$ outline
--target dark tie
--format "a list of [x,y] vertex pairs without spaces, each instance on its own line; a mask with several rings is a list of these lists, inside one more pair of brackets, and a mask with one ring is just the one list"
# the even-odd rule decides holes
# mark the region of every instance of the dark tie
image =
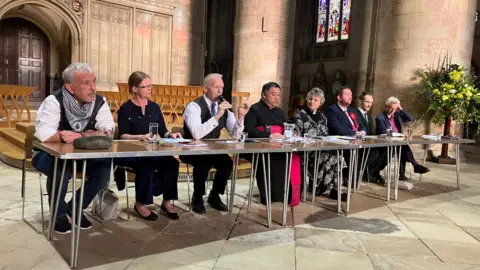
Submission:
[[364,115],[364,117],[368,125],[368,116],[366,112]]
[[212,117],[216,115],[216,103],[212,103],[211,106],[211,115]]

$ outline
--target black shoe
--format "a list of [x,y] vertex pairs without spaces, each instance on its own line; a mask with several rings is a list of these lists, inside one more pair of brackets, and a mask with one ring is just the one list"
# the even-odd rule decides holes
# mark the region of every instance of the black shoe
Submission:
[[421,165],[415,165],[414,168],[414,172],[420,174],[424,174],[429,172],[431,170],[429,169],[428,168]]
[[59,217],[61,218],[57,218],[55,224],[54,231],[59,234],[67,234],[71,233],[71,224],[66,217]]
[[198,198],[195,196],[193,196],[192,199],[191,203],[192,211],[199,214],[205,214],[206,212],[205,206],[202,197]]
[[[336,189],[332,189],[331,188],[329,197],[334,200],[337,200],[338,198],[338,193]],[[348,197],[347,193],[343,192],[341,192],[341,201],[346,201],[347,199],[347,195]]]
[[152,210],[151,213],[147,216],[146,217],[141,214],[136,208],[136,206],[133,207],[133,208],[136,213],[143,219],[150,221],[154,221],[158,220],[158,216],[154,213],[153,212]]
[[399,180],[402,181],[409,181],[410,179],[404,175],[399,175]]
[[126,180],[125,175],[125,169],[118,166],[114,173],[114,180],[116,183],[116,184],[118,191],[121,191],[125,189]]
[[[83,212],[84,211],[81,211],[82,217],[81,215],[80,228],[82,230],[87,230],[92,228],[92,224],[85,216]],[[71,223],[72,221],[72,214],[69,206],[67,209],[66,214]],[[76,214],[78,215],[78,213]],[[78,218],[78,216],[76,217]]]
[[162,211],[166,213],[167,217],[174,220],[178,220],[179,218],[179,216],[177,212],[169,212],[163,205],[163,203],[160,208],[161,208]]
[[379,174],[376,175],[371,178],[376,182],[374,183],[376,183],[380,185],[384,185],[385,183],[385,179]]
[[222,202],[219,195],[217,194],[213,194],[211,191],[209,195],[207,201],[210,206],[215,209],[219,211],[226,212],[228,211],[228,207]]

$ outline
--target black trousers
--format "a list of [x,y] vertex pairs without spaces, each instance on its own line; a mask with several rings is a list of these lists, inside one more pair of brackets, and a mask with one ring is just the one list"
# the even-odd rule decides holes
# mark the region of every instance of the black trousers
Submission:
[[[400,175],[405,175],[406,162],[408,161],[414,165],[418,165],[414,157],[413,153],[408,145],[404,145],[399,147],[401,147],[400,165],[399,172]],[[383,170],[387,165],[388,160],[387,157],[387,148],[381,148],[380,150],[384,152],[384,158],[381,163],[380,170]],[[389,154],[393,157],[394,153],[395,152],[393,152]],[[397,147],[397,155],[399,151]]]
[[172,156],[161,156],[159,157],[140,157],[115,159],[115,164],[122,166],[131,167],[135,173],[135,185],[136,201],[142,204],[148,205],[153,204],[153,198],[162,194],[164,200],[178,200],[178,188],[177,184],[179,171],[179,162]]
[[189,156],[180,156],[180,160],[184,162],[193,166],[194,195],[199,197],[206,194],[205,187],[205,182],[208,178],[211,168],[216,168],[212,190],[213,193],[224,194],[227,182],[232,172],[233,166],[233,162],[231,158],[226,154],[222,154],[220,155],[211,155]]

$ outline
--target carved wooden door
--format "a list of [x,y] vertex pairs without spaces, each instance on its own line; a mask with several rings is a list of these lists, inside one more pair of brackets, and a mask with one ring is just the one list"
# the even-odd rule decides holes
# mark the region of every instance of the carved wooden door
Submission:
[[3,55],[0,48],[0,71],[3,71],[4,79],[0,78],[0,83],[5,84],[13,84],[27,86],[32,86],[36,87],[31,96],[29,101],[42,101],[46,93],[46,72],[49,59],[49,43],[48,39],[42,31],[35,25],[25,20],[24,19],[6,19],[1,21],[0,40],[0,46],[3,38]]
[[16,85],[18,80],[17,81],[18,57],[17,58],[18,51],[18,32],[14,29],[8,26],[4,21],[0,21],[0,84],[9,84]]

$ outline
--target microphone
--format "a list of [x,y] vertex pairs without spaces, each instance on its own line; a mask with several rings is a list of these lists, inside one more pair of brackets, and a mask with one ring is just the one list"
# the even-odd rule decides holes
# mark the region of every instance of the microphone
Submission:
[[[227,100],[225,99],[222,95],[218,97],[219,104],[220,103],[221,103]],[[230,107],[228,110],[232,112],[233,112],[233,111]]]
[[220,102],[220,103],[226,101],[226,100],[223,96],[219,96],[218,99]]

